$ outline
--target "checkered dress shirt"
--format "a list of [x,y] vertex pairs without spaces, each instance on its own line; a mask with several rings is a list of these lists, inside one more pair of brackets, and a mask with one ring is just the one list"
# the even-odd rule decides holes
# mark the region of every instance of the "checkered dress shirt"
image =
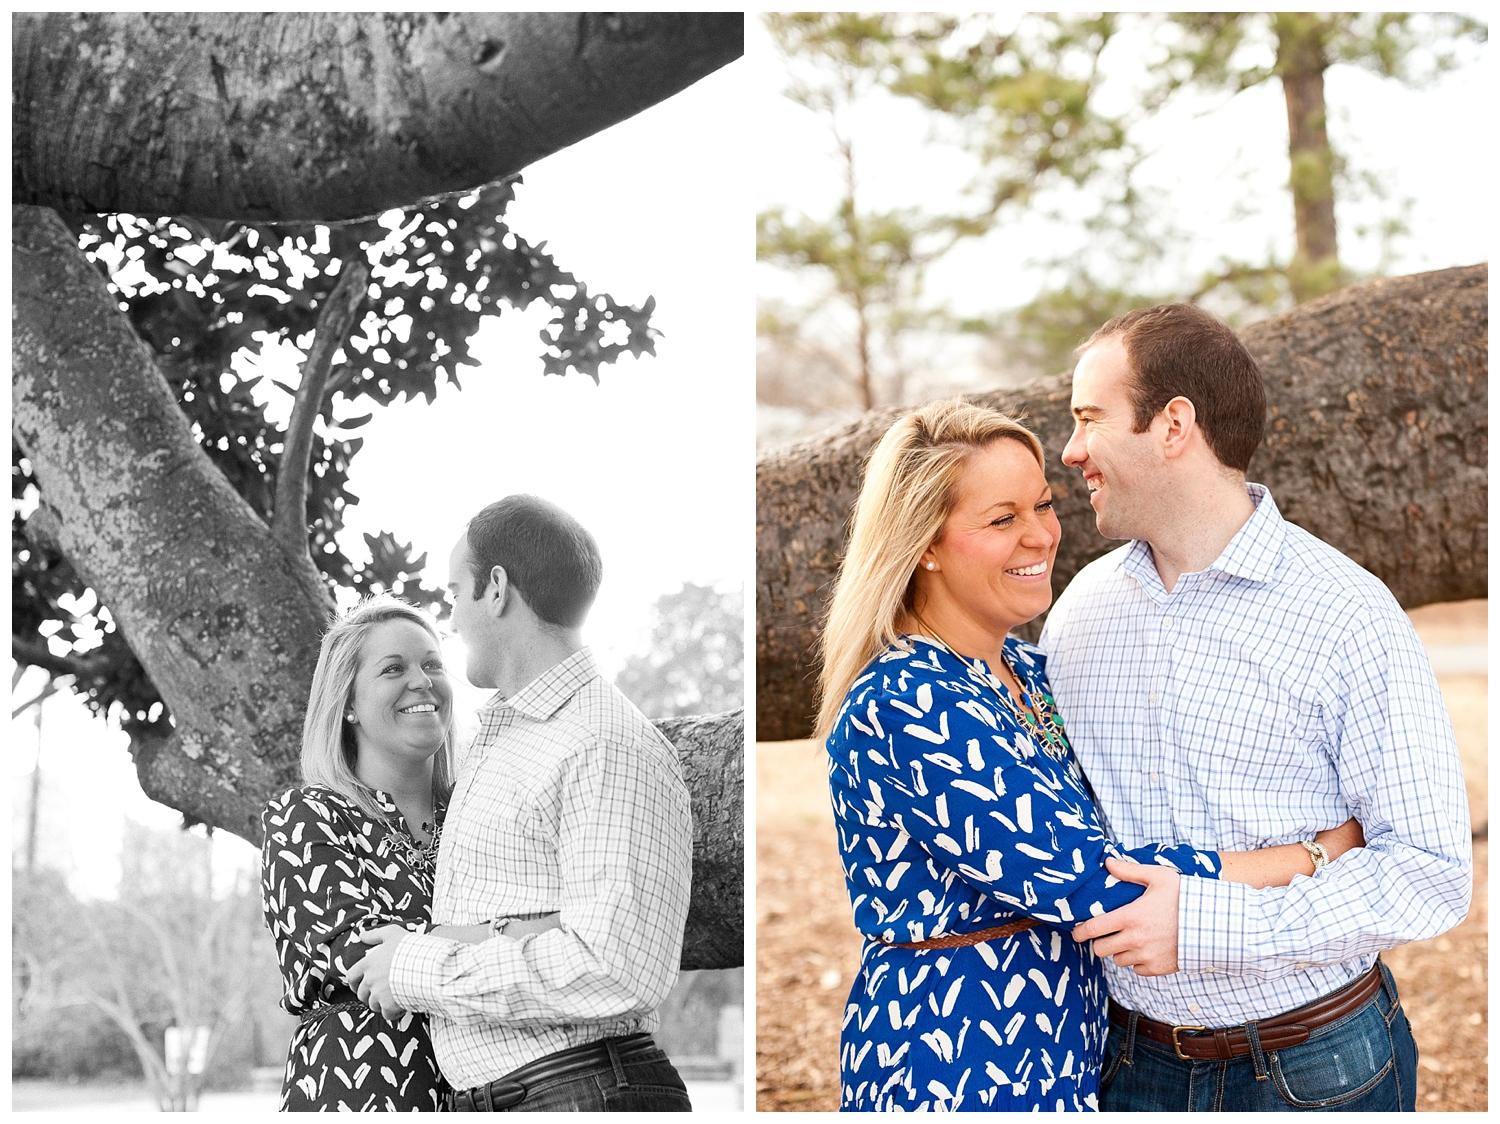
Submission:
[[1368,844],[1289,886],[1258,890],[1233,882],[1184,877],[1179,900],[1179,973],[1145,978],[1105,960],[1110,994],[1120,1003],[1166,1023],[1220,1027],[1270,1017],[1333,991],[1368,970],[1379,950],[1442,933],[1467,913],[1472,884],[1470,831],[1464,785],[1451,726],[1428,659],[1408,619],[1381,581],[1302,529],[1283,520],[1265,487],[1248,484],[1256,511],[1209,569],[1181,576],[1170,593],[1163,587],[1147,543],[1135,541],[1086,566],[1058,599],[1041,637],[1051,685],[1075,751],[1094,787],[1107,827],[1124,848],[1167,842],[1229,852],[1304,840],[1353,816],[1361,822]]
[[655,1010],[675,982],[689,902],[692,849],[690,802],[674,747],[619,691],[601,677],[587,648],[542,674],[510,699],[495,695],[480,712],[481,729],[461,763],[440,844],[432,912],[434,924],[476,924],[497,916],[559,911],[562,928],[516,939],[501,937],[470,945],[423,934],[403,939],[391,964],[391,990],[406,1009],[431,1013],[431,1035],[443,1073],[458,1090],[482,1085],[545,1055],[607,1037],[656,1029]]

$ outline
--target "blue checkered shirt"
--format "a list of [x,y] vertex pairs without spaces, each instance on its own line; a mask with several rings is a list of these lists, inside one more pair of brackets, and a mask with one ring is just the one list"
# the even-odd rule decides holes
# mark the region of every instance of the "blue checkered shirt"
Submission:
[[1181,576],[1170,593],[1163,587],[1148,544],[1135,541],[1086,566],[1058,599],[1041,637],[1049,678],[1072,745],[1093,785],[1107,829],[1127,849],[1151,843],[1186,844],[1205,850],[1247,850],[1303,840],[1355,816],[1367,841],[1312,877],[1296,876],[1290,886],[1258,890],[1239,883],[1187,877],[1180,880],[1178,973],[1147,978],[1105,962],[1112,997],[1157,1020],[1181,1025],[1232,1026],[1301,1006],[1352,981],[1371,966],[1379,950],[1442,933],[1465,918],[1472,887],[1470,829],[1464,785],[1452,729],[1430,663],[1409,621],[1383,583],[1328,545],[1283,519],[1265,487],[1247,483],[1256,511],[1210,568]]

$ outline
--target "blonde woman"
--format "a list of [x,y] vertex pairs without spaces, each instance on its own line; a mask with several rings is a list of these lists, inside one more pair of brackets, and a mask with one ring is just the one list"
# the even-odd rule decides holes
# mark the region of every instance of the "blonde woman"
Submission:
[[[383,595],[368,599],[332,626],[323,639],[305,716],[301,765],[304,784],[273,799],[264,810],[262,905],[276,944],[285,986],[283,1007],[302,1019],[291,1040],[280,1106],[282,1110],[438,1110],[447,1091],[427,1033],[426,1016],[402,1011],[390,1019],[361,1003],[342,978],[367,950],[359,934],[392,923],[425,930],[428,926],[438,841],[448,794],[454,735],[453,695],[431,618],[405,603]],[[477,941],[490,937],[488,926],[443,926],[441,933],[453,940]],[[507,937],[556,926],[555,916],[509,924]]]
[[[1164,866],[1195,876],[1279,886],[1314,868],[1309,852],[1297,844],[1229,855],[1169,844],[1122,852],[1106,836],[1047,689],[1043,653],[1007,633],[1048,609],[1060,529],[1043,469],[1043,447],[1029,430],[998,412],[956,400],[932,403],[893,423],[870,460],[823,638],[819,736],[826,739],[834,813],[856,926],[865,938],[860,969],[845,1009],[841,1048],[842,1107],[846,1110],[1096,1110],[1105,1021],[1103,972],[1090,946],[1070,939],[1072,924],[1134,901],[1144,887],[1105,870],[1108,856]],[[1356,822],[1316,836],[1333,858],[1363,841]]]

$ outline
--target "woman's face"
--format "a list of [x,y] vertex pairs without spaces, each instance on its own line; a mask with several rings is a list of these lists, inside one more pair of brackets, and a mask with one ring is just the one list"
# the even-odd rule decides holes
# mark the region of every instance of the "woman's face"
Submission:
[[939,536],[919,562],[919,612],[925,600],[942,616],[957,614],[968,626],[1000,639],[1012,628],[1043,613],[1052,602],[1051,574],[1061,532],[1047,480],[1030,449],[1017,440],[998,439],[970,456],[957,486],[956,500]]
[[421,626],[412,621],[396,619],[375,624],[366,634],[360,650],[349,710],[354,713],[356,742],[361,756],[372,753],[394,761],[421,761],[429,758],[441,748],[451,712],[453,696],[436,639]]

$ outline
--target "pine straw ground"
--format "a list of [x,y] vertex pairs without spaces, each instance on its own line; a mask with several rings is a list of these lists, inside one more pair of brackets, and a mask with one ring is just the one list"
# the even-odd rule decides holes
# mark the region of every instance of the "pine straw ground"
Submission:
[[[757,935],[756,939],[757,1109],[764,1111],[834,1111],[838,1105],[838,1036],[843,1004],[858,964],[858,949],[836,850],[821,750],[809,742],[763,743],[757,747]],[[1485,1111],[1487,1107],[1487,827],[1486,676],[1454,675],[1440,677],[1463,757],[1474,828],[1475,890],[1471,912],[1463,924],[1443,936],[1393,949],[1384,955],[1397,979],[1420,1052],[1418,1109],[1424,1111]],[[1483,636],[1484,602],[1467,603],[1468,619],[1460,606],[1431,607],[1414,615],[1425,640],[1451,643]]]

